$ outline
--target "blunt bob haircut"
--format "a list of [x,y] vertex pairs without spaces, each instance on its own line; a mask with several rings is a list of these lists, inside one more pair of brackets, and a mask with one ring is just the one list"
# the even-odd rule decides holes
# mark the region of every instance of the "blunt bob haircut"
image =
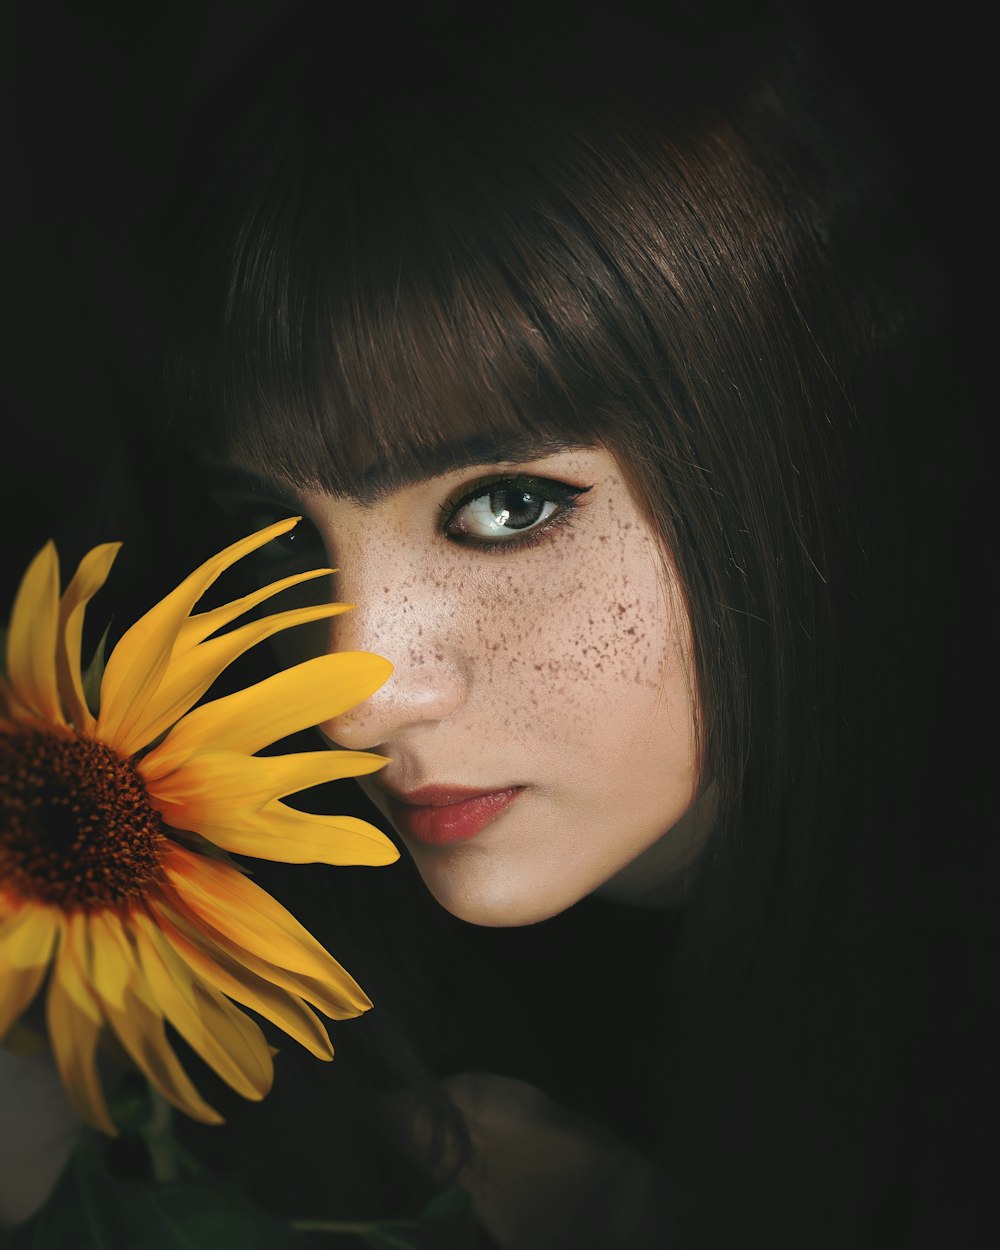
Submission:
[[579,5],[572,21],[524,28],[501,20],[485,36],[452,12],[438,28],[345,17],[340,6],[299,6],[221,91],[186,158],[188,174],[171,206],[171,233],[182,242],[169,259],[164,325],[170,419],[211,457],[235,451],[273,476],[371,500],[371,468],[448,470],[447,447],[457,439],[603,446],[615,456],[683,585],[693,633],[699,697],[702,781],[718,789],[719,819],[698,888],[747,935],[739,956],[749,963],[772,929],[782,944],[829,903],[855,852],[873,854],[858,823],[893,767],[885,735],[889,643],[912,594],[900,548],[902,413],[917,443],[922,277],[885,189],[886,159],[794,21],[681,5],[668,23]]

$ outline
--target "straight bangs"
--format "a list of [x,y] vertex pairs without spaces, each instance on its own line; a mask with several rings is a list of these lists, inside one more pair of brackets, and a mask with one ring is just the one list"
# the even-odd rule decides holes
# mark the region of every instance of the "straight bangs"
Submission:
[[[451,93],[424,93],[407,116],[380,110],[339,134],[336,110],[315,100],[283,124],[254,160],[242,152],[228,173],[214,180],[215,203],[202,219],[225,231],[226,247],[204,237],[188,254],[186,283],[198,293],[176,320],[186,328],[171,368],[170,387],[201,446],[269,476],[366,499],[366,471],[377,465],[381,481],[394,482],[394,471],[440,473],[449,470],[447,447],[483,440],[484,449],[526,446],[536,455],[565,446],[604,443],[609,429],[632,424],[620,398],[636,385],[635,353],[628,348],[636,316],[622,276],[602,253],[595,229],[558,186],[574,153],[555,153],[552,123],[524,139],[528,122],[499,106],[473,120],[454,116]],[[206,274],[221,252],[227,259],[217,269],[206,301]]]

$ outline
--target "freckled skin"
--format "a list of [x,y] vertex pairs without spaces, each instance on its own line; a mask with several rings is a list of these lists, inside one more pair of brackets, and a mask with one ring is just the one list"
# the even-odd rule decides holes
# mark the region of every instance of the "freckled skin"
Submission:
[[[303,493],[301,503],[337,569],[335,596],[358,606],[329,623],[326,645],[339,650],[374,650],[396,666],[390,680],[364,704],[320,728],[332,745],[392,757],[377,779],[402,790],[447,783],[486,790],[526,787],[518,800],[469,842],[440,848],[408,844],[421,875],[439,902],[460,918],[484,925],[521,925],[548,918],[597,890],[641,902],[676,877],[697,849],[691,821],[696,789],[694,684],[688,626],[676,585],[609,452],[593,449],[561,452],[527,464],[482,466],[401,489],[371,508],[322,493]],[[485,474],[511,471],[589,487],[566,525],[553,525],[536,545],[522,550],[482,550],[451,540],[442,531],[440,505]],[[384,814],[387,804],[370,778],[359,783]]]

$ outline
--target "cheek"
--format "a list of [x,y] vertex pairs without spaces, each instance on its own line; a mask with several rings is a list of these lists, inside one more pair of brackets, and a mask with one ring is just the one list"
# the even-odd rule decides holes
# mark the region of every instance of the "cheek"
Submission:
[[557,745],[572,752],[583,773],[597,761],[608,764],[608,751],[630,750],[654,729],[661,738],[666,699],[685,733],[690,714],[683,630],[676,630],[657,552],[633,520],[605,526],[600,542],[588,543],[585,561],[572,531],[561,535],[550,551],[538,550],[531,569],[506,567],[499,576],[483,577],[479,586],[469,586],[464,615],[467,643],[479,658],[479,677],[489,688],[493,705],[492,730],[498,744],[534,737],[541,752]]

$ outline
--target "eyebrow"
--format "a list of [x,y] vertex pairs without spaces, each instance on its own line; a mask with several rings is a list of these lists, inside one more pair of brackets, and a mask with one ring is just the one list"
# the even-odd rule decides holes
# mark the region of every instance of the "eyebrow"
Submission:
[[[463,439],[437,445],[422,452],[415,452],[409,460],[374,464],[358,475],[351,489],[330,490],[335,497],[349,498],[363,506],[372,506],[403,488],[427,482],[436,477],[477,465],[531,462],[566,450],[582,450],[592,445],[576,439],[547,434],[490,437],[479,434]],[[273,478],[225,462],[212,460],[202,466],[212,492],[258,495],[280,502],[295,511],[299,506],[287,479]],[[322,484],[322,475],[317,475],[316,482],[307,485]]]

